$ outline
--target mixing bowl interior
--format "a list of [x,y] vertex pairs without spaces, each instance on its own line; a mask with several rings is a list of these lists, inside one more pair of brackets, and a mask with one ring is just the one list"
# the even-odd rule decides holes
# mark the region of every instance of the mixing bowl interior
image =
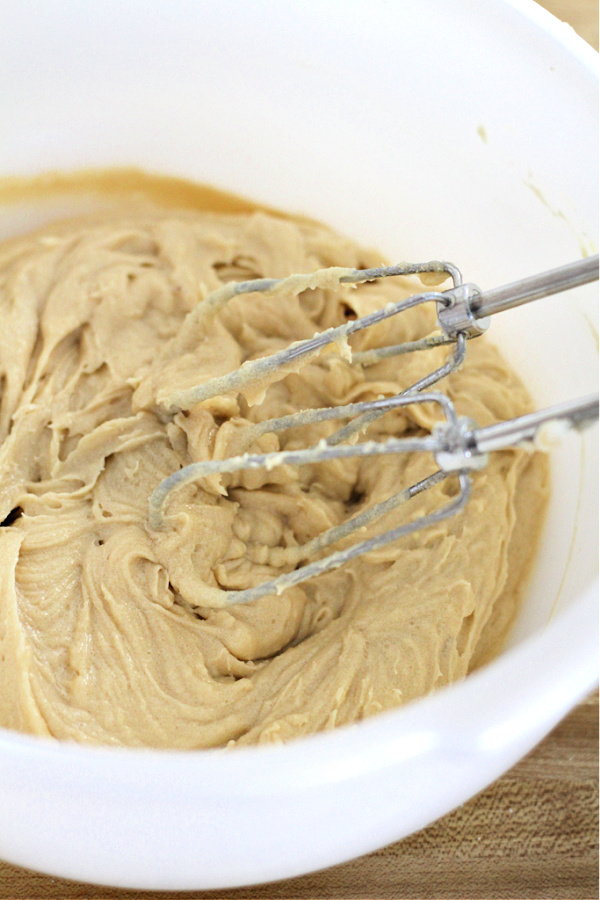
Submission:
[[[579,60],[564,52],[553,36],[531,21],[531,7],[488,2],[455,5],[426,0],[420,6],[377,4],[377,54],[366,51],[361,3],[332,4],[326,16],[317,2],[283,10],[271,1],[244,7],[227,0],[219,5],[187,4],[181,19],[157,1],[141,27],[135,3],[107,4],[101,9],[66,4],[60,13],[30,2],[12,14],[11,41],[4,40],[2,65],[9,76],[11,137],[0,150],[0,171],[5,173],[129,163],[214,183],[275,206],[315,216],[361,241],[381,247],[393,260],[445,257],[461,267],[466,278],[488,287],[574,259],[592,249],[597,223],[595,91],[581,47]],[[497,318],[490,333],[530,386],[537,404],[546,405],[593,390],[597,367],[595,290],[594,285]],[[594,473],[594,440],[587,436],[582,457],[579,441],[571,440],[554,455],[554,493],[541,554],[514,639],[530,634],[594,575],[595,514],[590,491],[580,488]],[[38,64],[30,70],[15,56],[22,36]],[[390,35],[411,34],[399,47]],[[72,54],[58,52],[65,42],[73,44]],[[577,515],[583,519],[572,547]]]
[[[570,261],[592,250],[597,239],[597,88],[594,53],[539,12],[533,3],[497,0],[318,3],[185,3],[147,2],[142,17],[135,1],[53,5],[27,0],[6,10],[0,37],[0,117],[6,138],[0,145],[0,174],[10,175],[89,166],[134,165],[215,184],[274,206],[311,215],[399,260],[450,259],[484,288]],[[68,750],[44,753],[37,742],[4,733],[0,740],[0,783],[5,801],[0,813],[0,856],[47,871],[114,884],[169,888],[221,887],[295,874],[372,849],[424,825],[472,795],[524,753],[590,684],[590,667],[578,667],[579,657],[593,655],[594,580],[597,569],[597,441],[593,433],[569,439],[553,453],[553,494],[540,554],[507,654],[467,683],[352,731],[313,739],[272,755],[272,770],[245,781],[245,753],[205,766],[229,766],[233,778],[220,799],[189,758],[178,769],[171,756],[105,755],[79,748],[75,767]],[[526,380],[539,406],[592,392],[597,382],[597,317],[594,286],[507,314],[492,323],[491,335]],[[509,723],[502,737],[476,739],[478,714]],[[261,791],[273,791],[273,822],[246,828],[260,818]],[[7,231],[24,230],[33,221],[27,209],[0,224]],[[564,614],[565,647],[546,625],[553,614]],[[200,857],[190,845],[190,821],[208,852]],[[320,769],[319,793],[311,793],[310,778]],[[43,838],[31,824],[41,815],[45,825]],[[567,673],[558,692],[555,665]]]

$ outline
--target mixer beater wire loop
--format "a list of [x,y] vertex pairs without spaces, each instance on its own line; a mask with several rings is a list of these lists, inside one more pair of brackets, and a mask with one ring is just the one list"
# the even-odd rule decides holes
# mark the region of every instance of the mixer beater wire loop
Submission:
[[[397,395],[339,407],[307,410],[248,426],[243,437],[249,448],[260,436],[302,426],[345,419],[352,420],[311,448],[262,454],[242,454],[228,459],[199,462],[185,467],[163,480],[152,494],[149,505],[149,525],[157,532],[169,527],[166,509],[173,494],[185,486],[211,476],[261,468],[268,470],[285,465],[301,466],[330,460],[415,452],[432,454],[439,470],[297,547],[281,548],[287,566],[295,569],[247,590],[214,590],[209,605],[219,607],[250,602],[268,594],[279,594],[285,589],[320,575],[418,530],[432,526],[459,512],[470,498],[470,472],[485,467],[488,453],[513,446],[532,445],[544,449],[566,430],[579,429],[598,419],[598,394],[483,428],[465,417],[458,417],[450,399],[439,392],[423,393],[458,368],[465,359],[467,340],[485,332],[491,315],[598,279],[598,255],[486,292],[471,284],[464,284],[459,270],[450,262],[407,264],[363,270],[336,269],[278,279],[265,279],[227,284],[210,295],[198,309],[200,315],[212,315],[233,297],[245,293],[285,290],[295,295],[309,288],[345,283],[358,283],[398,275],[444,273],[453,279],[453,287],[446,291],[427,291],[301,341],[273,355],[246,362],[236,371],[172,395],[162,404],[170,415],[222,394],[240,394],[251,385],[268,386],[329,344],[345,343],[349,336],[425,302],[436,302],[440,333],[404,344],[350,354],[353,365],[370,366],[386,358],[449,344],[456,345],[445,363]],[[303,565],[299,564],[371,524],[419,494],[430,489],[449,477],[458,479],[458,493],[442,508]],[[429,435],[345,443],[390,410],[423,403],[437,404],[444,416]]]
[[304,465],[339,459],[399,453],[428,452],[433,454],[439,467],[438,471],[337,526],[330,528],[299,548],[292,548],[296,564],[371,524],[420,493],[431,488],[452,475],[458,476],[459,491],[456,497],[440,509],[296,569],[255,587],[240,591],[220,591],[215,606],[247,603],[269,594],[278,594],[287,588],[334,569],[364,554],[382,547],[417,530],[437,524],[458,512],[470,497],[470,471],[483,468],[487,461],[487,452],[536,440],[542,429],[550,423],[562,423],[565,428],[581,428],[598,417],[598,396],[575,401],[479,430],[469,419],[458,417],[451,401],[444,394],[432,393],[413,396],[398,396],[341,407],[306,411],[255,425],[255,435],[375,411],[381,416],[392,409],[418,403],[438,403],[445,416],[445,421],[437,424],[430,436],[387,439],[381,442],[367,441],[361,444],[328,446],[324,440],[312,448],[253,455],[245,454],[224,460],[200,462],[186,467],[163,481],[152,495],[150,502],[150,526],[156,530],[165,529],[164,506],[174,491],[211,475],[263,468],[269,470],[284,465]]

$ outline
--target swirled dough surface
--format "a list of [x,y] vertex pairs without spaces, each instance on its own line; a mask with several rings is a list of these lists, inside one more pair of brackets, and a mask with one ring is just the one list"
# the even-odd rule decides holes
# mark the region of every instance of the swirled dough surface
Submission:
[[[297,429],[244,446],[248,424],[301,409],[342,404],[395,394],[443,362],[446,348],[389,359],[367,369],[351,363],[336,346],[269,386],[265,397],[221,396],[173,416],[164,415],[164,401],[169,395],[412,293],[422,286],[414,279],[305,291],[298,296],[253,294],[232,299],[216,317],[197,315],[205,296],[228,280],[314,271],[322,267],[379,265],[381,257],[316,224],[279,219],[264,213],[233,215],[152,211],[51,226],[0,248],[0,644],[0,725],[14,729],[84,742],[182,748],[278,741],[348,723],[411,700],[464,675],[496,653],[509,626],[536,543],[548,488],[545,457],[518,450],[497,453],[473,480],[473,497],[462,514],[298,587],[243,607],[215,611],[203,605],[207,589],[248,587],[283,571],[288,549],[434,471],[430,456],[392,456],[250,473],[187,487],[171,497],[165,531],[153,532],[147,524],[148,498],[162,478],[191,462],[251,451],[308,446],[335,429],[334,423]],[[441,385],[459,409],[483,426],[530,409],[527,391],[491,344],[482,339],[469,343],[466,364]],[[424,305],[351,339],[361,349],[423,337],[435,327],[434,309]],[[369,427],[368,438],[423,432],[433,425],[435,409],[415,406],[385,416]],[[419,496],[372,527],[376,532],[448,502],[456,487],[449,481]]]

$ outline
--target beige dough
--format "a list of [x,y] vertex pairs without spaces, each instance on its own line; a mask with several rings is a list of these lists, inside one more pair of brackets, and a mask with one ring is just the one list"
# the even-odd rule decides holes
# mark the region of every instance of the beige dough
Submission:
[[[215,317],[198,314],[204,297],[228,280],[311,272],[323,267],[376,265],[382,258],[314,223],[276,218],[263,212],[235,215],[152,210],[50,226],[0,247],[0,522],[0,726],[37,734],[94,743],[194,748],[284,740],[355,721],[414,699],[464,675],[497,652],[512,620],[535,547],[548,489],[545,456],[514,450],[494,454],[486,470],[473,476],[473,496],[464,513],[285,593],[229,610],[210,610],[202,602],[208,588],[244,589],[285,571],[285,548],[295,546],[435,470],[429,456],[375,458],[255,472],[185,487],[169,500],[165,531],[148,528],[148,496],[164,477],[191,462],[251,451],[308,446],[336,429],[333,423],[264,436],[248,449],[243,443],[248,424],[301,409],[360,401],[396,393],[445,360],[447,347],[390,359],[366,369],[350,363],[345,347],[334,347],[269,386],[265,397],[221,396],[173,416],[164,413],[166,397],[320,331],[414,293],[421,284],[414,278],[274,295],[253,294],[231,300]],[[530,410],[527,391],[486,338],[468,345],[466,365],[441,385],[462,413],[485,425]],[[351,340],[354,350],[417,339],[435,328],[434,310],[427,305],[404,314]],[[387,415],[369,427],[370,439],[428,430],[437,412],[417,405]],[[456,486],[449,480],[371,527],[377,532],[448,502]]]

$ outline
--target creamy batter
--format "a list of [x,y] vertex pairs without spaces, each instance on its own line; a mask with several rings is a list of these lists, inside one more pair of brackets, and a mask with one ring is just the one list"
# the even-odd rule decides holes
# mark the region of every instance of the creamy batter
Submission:
[[[303,409],[343,404],[394,394],[442,363],[449,350],[441,348],[389,359],[367,368],[351,363],[344,347],[331,346],[296,372],[273,379],[264,395],[221,395],[184,412],[168,413],[168,397],[275,350],[423,289],[417,278],[274,295],[255,294],[234,298],[214,316],[197,315],[205,297],[230,279],[283,276],[330,266],[362,267],[381,264],[381,257],[315,223],[251,211],[236,214],[149,210],[52,225],[0,247],[0,652],[0,726],[57,738],[117,745],[192,748],[279,741],[352,722],[414,699],[466,674],[497,652],[510,625],[535,547],[547,496],[547,464],[542,454],[514,450],[493,454],[487,468],[473,477],[473,495],[464,513],[305,584],[244,606],[215,610],[203,603],[214,588],[243,589],[287,571],[285,548],[297,546],[435,470],[433,458],[392,456],[239,474],[188,486],[170,498],[163,532],[148,525],[148,497],[163,478],[191,462],[228,457],[243,448],[255,452],[308,446],[336,429],[335,422],[263,436],[249,448],[243,443],[248,424]],[[441,384],[458,408],[483,426],[530,410],[528,392],[485,337],[469,343],[465,367]],[[434,309],[424,305],[350,339],[355,350],[422,338],[436,326]],[[436,409],[416,405],[386,415],[368,427],[368,439],[424,432],[433,425]],[[447,503],[457,486],[450,479],[370,527],[374,534]]]

